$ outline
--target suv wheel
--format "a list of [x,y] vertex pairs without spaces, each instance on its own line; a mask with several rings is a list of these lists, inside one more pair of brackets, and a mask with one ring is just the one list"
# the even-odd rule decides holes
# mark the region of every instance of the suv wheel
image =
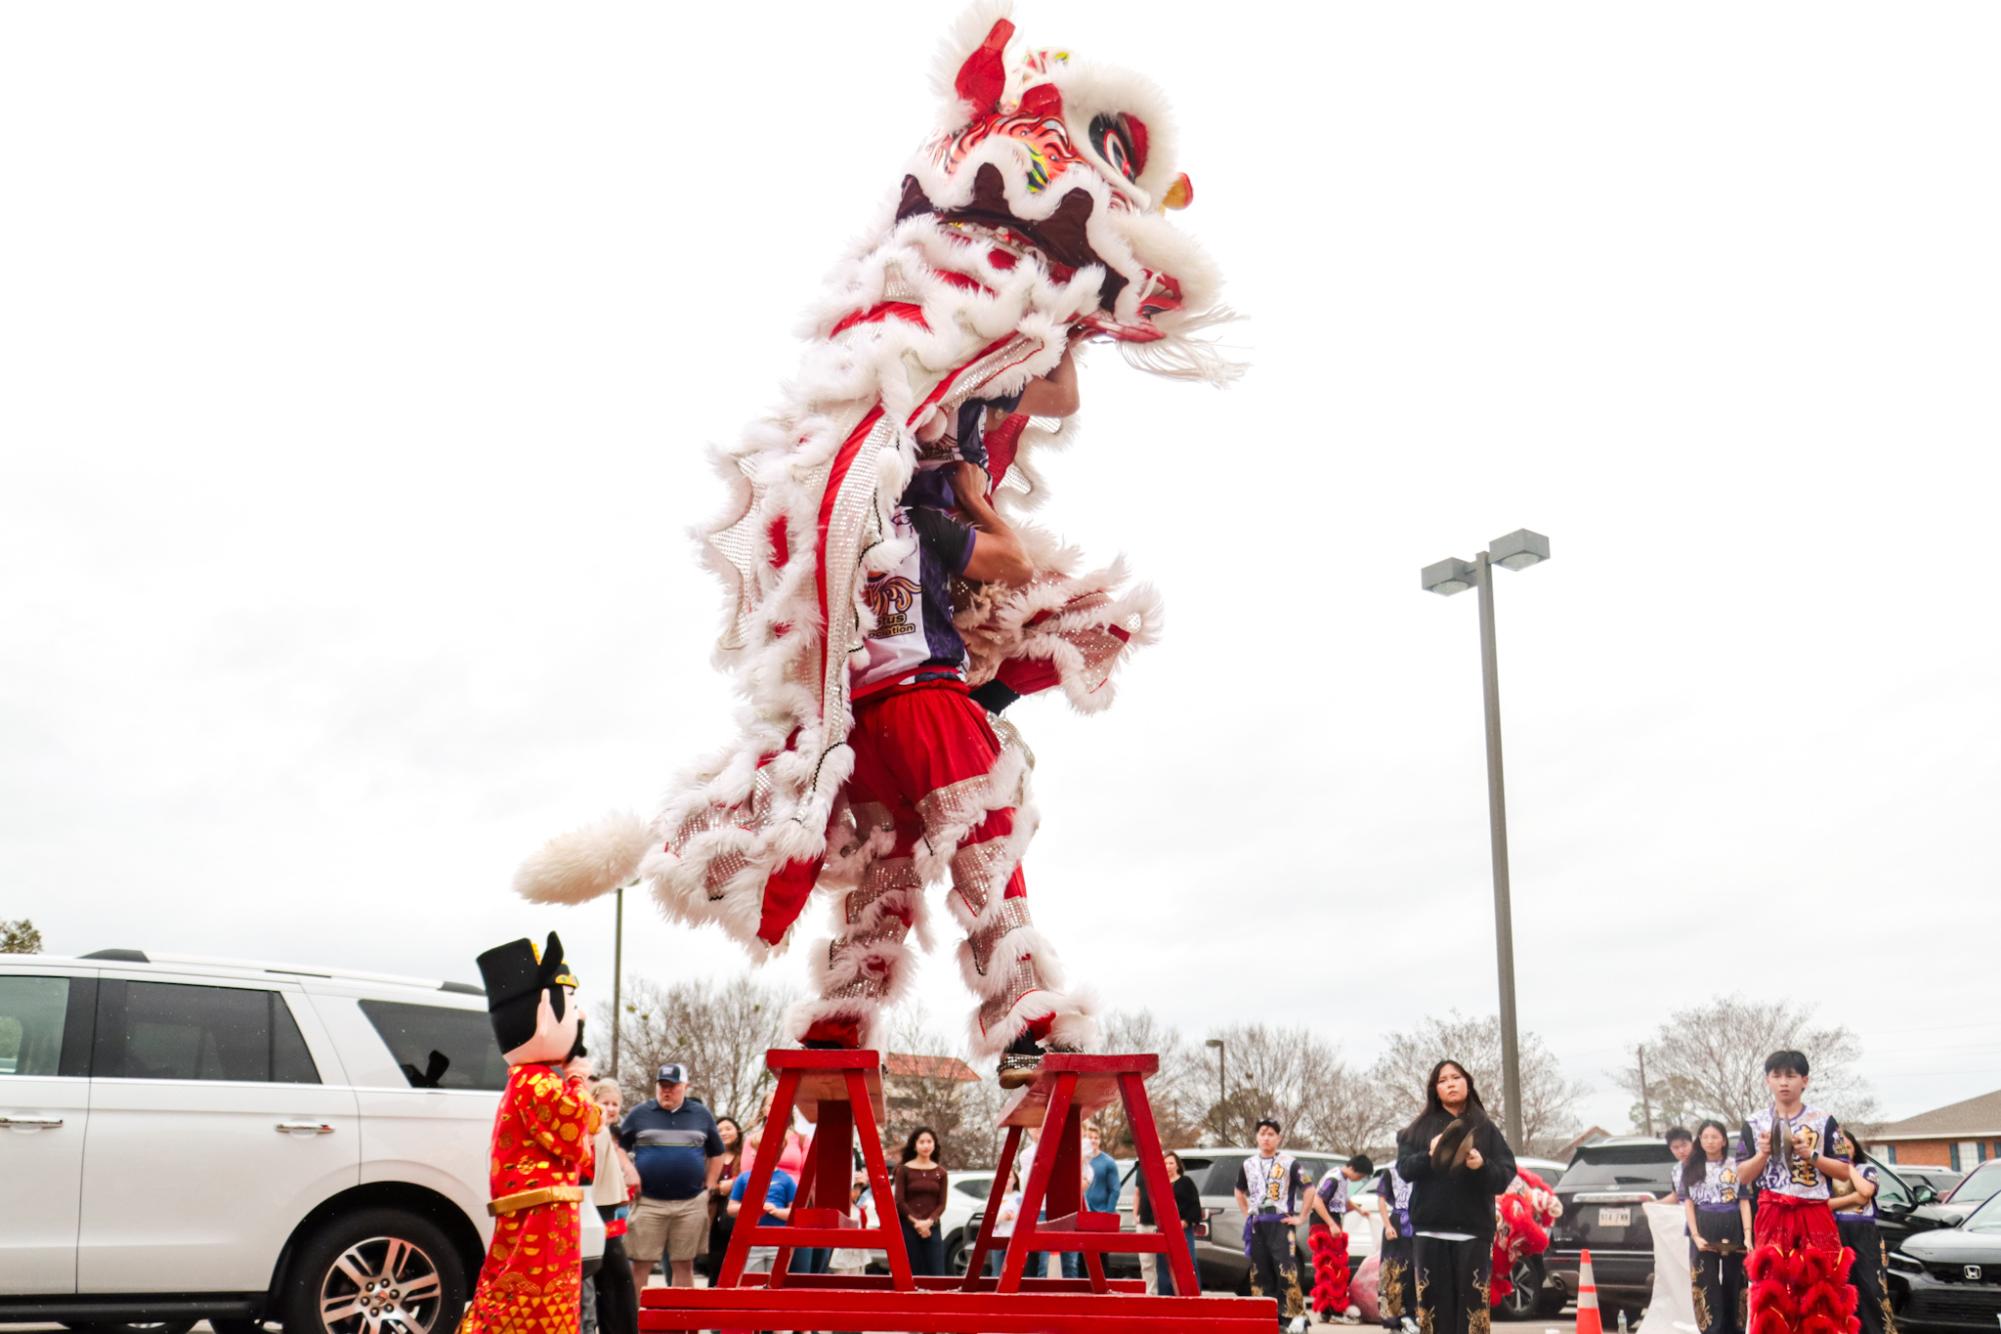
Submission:
[[1511,1290],[1500,1302],[1500,1312],[1506,1319],[1526,1319],[1536,1314],[1544,1275],[1539,1256],[1522,1256],[1515,1261],[1509,1276],[1512,1286]]
[[287,1272],[282,1303],[284,1329],[291,1334],[452,1334],[469,1294],[462,1260],[450,1239],[434,1222],[396,1208],[373,1208],[336,1218],[310,1237]]

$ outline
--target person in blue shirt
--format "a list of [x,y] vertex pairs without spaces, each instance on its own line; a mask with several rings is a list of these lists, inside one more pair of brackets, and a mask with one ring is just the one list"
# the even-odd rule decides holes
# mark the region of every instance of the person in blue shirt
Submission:
[[[793,1177],[781,1169],[774,1168],[753,1240],[763,1235],[762,1229],[783,1226],[789,1222],[798,1185]],[[745,1272],[768,1273],[776,1255],[777,1246],[753,1244],[748,1255]],[[726,1209],[730,1217],[737,1218],[742,1210],[751,1173],[746,1171],[739,1174],[731,1188]],[[752,1132],[746,1139],[745,1158],[753,1161],[762,1132]]]
[[694,1286],[694,1260],[706,1247],[709,1196],[720,1178],[725,1154],[714,1115],[700,1102],[688,1096],[688,1069],[679,1062],[659,1066],[656,1098],[637,1106],[620,1121],[618,1143],[632,1156],[641,1180],[641,1194],[628,1221],[627,1246],[636,1291],[642,1292],[655,1263],[665,1257],[671,1286]]

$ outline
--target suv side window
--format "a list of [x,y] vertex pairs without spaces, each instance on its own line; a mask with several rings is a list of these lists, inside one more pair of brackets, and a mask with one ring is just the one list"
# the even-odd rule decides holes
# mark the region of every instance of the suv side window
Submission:
[[1202,1193],[1228,1197],[1242,1186],[1242,1173],[1245,1156],[1240,1154],[1231,1154],[1217,1157],[1209,1166]]
[[267,990],[174,983],[108,980],[102,982],[92,1072],[97,1077],[289,1083],[320,1083],[318,1072],[282,996]]
[[0,976],[0,1077],[51,1077],[68,1072],[62,1069],[63,1040],[71,980],[64,977]]
[[364,999],[357,1004],[386,1044],[412,1088],[503,1090],[509,1070],[494,1035],[491,1020],[485,1011],[423,1004]]

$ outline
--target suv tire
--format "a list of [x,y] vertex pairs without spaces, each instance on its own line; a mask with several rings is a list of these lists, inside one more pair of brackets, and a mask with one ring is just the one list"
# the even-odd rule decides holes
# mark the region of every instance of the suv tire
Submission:
[[[338,1216],[309,1236],[288,1268],[279,1299],[286,1334],[365,1334],[367,1305],[378,1298],[380,1290],[354,1284],[348,1273],[357,1270],[388,1289],[387,1306],[402,1306],[402,1325],[413,1334],[453,1334],[470,1294],[463,1260],[447,1233],[419,1214],[392,1207],[377,1207]],[[331,1321],[323,1312],[333,1310]]]

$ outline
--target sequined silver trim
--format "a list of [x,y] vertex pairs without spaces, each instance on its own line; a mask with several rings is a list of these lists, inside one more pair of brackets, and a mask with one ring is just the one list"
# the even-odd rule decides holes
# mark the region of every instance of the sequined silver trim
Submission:
[[910,929],[908,921],[893,916],[875,930],[836,938],[828,943],[828,961],[830,970],[837,966],[842,953],[854,953],[860,956],[856,961],[857,977],[823,993],[824,999],[883,999],[891,988],[894,960],[870,952],[874,947],[885,944],[901,944]]
[[980,396],[992,380],[1004,371],[1029,359],[1044,347],[1042,340],[1016,337],[1000,348],[968,366],[953,382],[953,386],[941,400],[939,406],[948,412],[954,412],[967,400]]
[[845,907],[845,921],[851,925],[861,920],[869,908],[885,895],[897,891],[913,891],[920,894],[924,885],[912,858],[882,858],[872,862],[864,873],[859,886],[847,896]]
[[884,412],[863,439],[841,481],[831,509],[822,568],[825,575],[827,617],[824,672],[820,689],[823,744],[813,782],[814,791],[825,801],[832,801],[836,785],[823,760],[845,741],[849,712],[850,656],[860,645],[856,599],[863,577],[861,562],[863,550],[881,539],[882,517],[877,507],[878,459],[896,438],[895,424]]
[[954,890],[977,920],[992,898],[1001,893],[1014,868],[1014,861],[1009,852],[1010,839],[1000,838],[961,848],[953,857],[950,869]]
[[1005,801],[991,808],[986,803],[991,786],[991,770],[987,773],[935,789],[918,802],[918,811],[927,839],[932,837],[939,831],[974,824],[983,819],[990,809],[1003,809],[1009,804]]
[[1031,925],[1027,899],[1018,897],[1003,900],[992,919],[968,935],[968,941],[976,970],[980,976],[985,977],[996,948],[1009,933]]
[[989,1033],[1004,1020],[1011,1009],[1022,997],[1033,991],[1044,989],[1031,957],[1025,956],[1015,961],[1006,986],[997,996],[981,1003],[978,1018],[983,1033]]

